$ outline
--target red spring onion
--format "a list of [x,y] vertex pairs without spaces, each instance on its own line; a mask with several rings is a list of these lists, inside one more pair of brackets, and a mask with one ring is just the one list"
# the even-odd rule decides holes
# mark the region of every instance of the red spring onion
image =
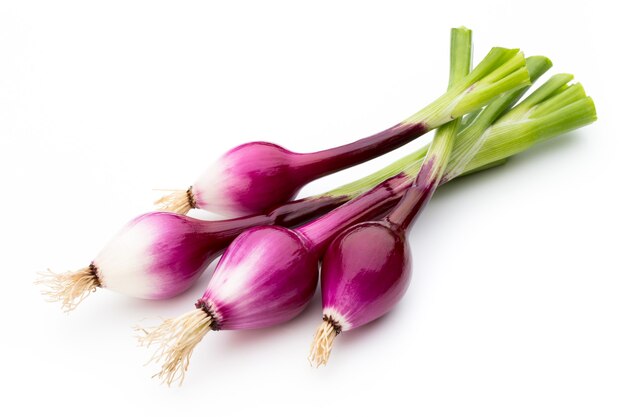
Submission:
[[[323,259],[321,278],[323,309],[322,323],[316,331],[308,360],[316,366],[327,363],[335,337],[341,333],[364,325],[384,315],[401,299],[409,284],[411,264],[411,254],[406,237],[407,231],[441,182],[453,178],[470,164],[478,147],[485,146],[485,137],[516,133],[523,146],[590,123],[596,118],[594,105],[579,85],[566,86],[572,76],[561,74],[553,77],[525,100],[503,116],[492,126],[493,121],[518,98],[514,93],[496,100],[485,109],[457,136],[459,121],[453,121],[439,129],[415,180],[396,207],[382,220],[362,223],[348,228],[332,241]],[[454,62],[455,42],[469,42],[470,33],[453,30],[452,62]],[[449,157],[454,154],[455,138],[460,153],[448,163]],[[533,75],[533,69],[529,66],[532,79],[536,79],[541,73]],[[456,44],[456,48],[468,49],[469,45]]]
[[200,176],[193,186],[184,191],[178,191],[159,200],[160,209],[184,214],[192,208],[198,208],[228,215],[244,215],[260,213],[291,200],[304,185],[318,178],[363,162],[395,149],[451,120],[478,109],[505,92],[528,84],[528,74],[525,68],[523,55],[516,50],[493,48],[484,60],[469,74],[449,89],[446,93],[419,112],[392,127],[381,132],[349,144],[326,150],[312,153],[295,153],[269,142],[252,142],[241,145],[229,151]]

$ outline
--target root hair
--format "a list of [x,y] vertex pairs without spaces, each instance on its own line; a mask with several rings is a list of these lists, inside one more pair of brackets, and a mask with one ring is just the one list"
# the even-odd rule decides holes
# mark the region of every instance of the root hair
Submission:
[[341,333],[341,327],[331,317],[324,315],[323,319],[314,336],[313,342],[312,342],[308,359],[311,366],[319,367],[321,365],[326,365],[329,359],[333,344],[334,339]]
[[166,195],[155,201],[155,205],[157,205],[158,210],[161,211],[171,212],[179,214],[186,215],[191,209],[195,208],[196,204],[194,196],[193,197],[192,187],[190,187],[186,190],[176,190]]
[[158,362],[162,363],[160,372],[154,375],[169,386],[176,381],[182,385],[194,348],[211,329],[213,318],[201,309],[196,309],[174,319],[164,320],[160,326],[147,330],[140,327],[136,328],[140,345],[148,347],[154,344],[158,345],[157,349],[152,357],[148,362]]
[[98,277],[96,266],[92,264],[87,267],[74,271],[70,271],[63,273],[55,273],[50,270],[39,273],[40,278],[36,280],[36,284],[43,286],[42,294],[46,296],[48,301],[53,302],[60,302],[64,312],[68,312],[74,309],[90,294],[96,291],[97,287],[101,287],[101,283]]

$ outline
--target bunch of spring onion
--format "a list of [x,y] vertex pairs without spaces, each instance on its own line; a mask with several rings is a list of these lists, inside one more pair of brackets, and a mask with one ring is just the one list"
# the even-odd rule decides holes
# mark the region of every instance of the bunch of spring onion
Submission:
[[[40,281],[47,286],[46,294],[69,311],[99,287],[140,298],[161,299],[172,297],[190,288],[210,262],[225,251],[206,290],[191,311],[150,330],[141,329],[140,339],[143,344],[159,346],[152,358],[163,363],[159,375],[167,384],[183,379],[194,348],[210,330],[263,328],[284,322],[298,315],[312,298],[319,276],[318,263],[322,260],[323,321],[315,335],[309,359],[316,366],[327,362],[335,336],[365,324],[388,312],[406,291],[410,274],[410,254],[405,234],[438,186],[463,175],[502,164],[507,158],[540,142],[595,121],[594,104],[579,84],[570,84],[572,75],[557,74],[516,106],[526,89],[552,66],[545,57],[525,57],[517,50],[495,48],[470,72],[471,32],[464,28],[452,30],[450,78],[448,91],[416,114],[389,129],[347,145],[309,154],[294,153],[271,143],[251,142],[229,151],[188,189],[164,197],[159,203],[166,212],[147,213],[130,221],[104,248],[86,268],[62,274],[49,273]],[[354,165],[390,151],[438,127],[433,143],[366,177],[316,196],[290,201],[302,186],[317,178]],[[192,207],[244,216],[220,221],[203,221],[184,216]]]
[[[519,89],[513,89],[467,120],[454,120],[442,127],[427,152],[398,171],[385,171],[392,176],[370,190],[311,222],[292,229],[274,225],[254,227],[240,234],[225,251],[206,290],[189,312],[149,330],[141,329],[140,341],[147,346],[158,345],[153,359],[163,363],[158,374],[167,384],[183,380],[194,348],[209,331],[262,328],[285,322],[300,313],[312,298],[318,279],[318,263],[323,257],[322,276],[324,318],[313,343],[310,360],[317,364],[326,362],[334,337],[342,331],[361,326],[383,315],[398,301],[408,286],[409,268],[409,253],[405,237],[406,230],[440,184],[481,166],[496,164],[535,143],[595,121],[595,107],[579,85],[567,85],[572,76],[558,74],[518,105],[507,111],[521,96]],[[471,46],[469,30],[453,30],[450,90],[468,69]],[[550,66],[548,59],[537,57],[528,60],[533,64],[521,67],[528,78],[534,80]],[[502,146],[488,146],[495,138]],[[482,150],[488,150],[488,158],[481,159]]]
[[[524,56],[517,50],[494,48],[478,66],[452,86],[446,93],[406,120],[380,133],[344,146],[310,154],[295,154],[273,144],[254,142],[240,146],[229,152],[216,163],[220,169],[212,168],[190,190],[167,197],[175,213],[156,212],[143,215],[131,220],[87,266],[76,271],[57,274],[48,271],[40,281],[46,288],[45,293],[51,301],[61,301],[64,311],[72,310],[88,295],[101,287],[135,297],[150,299],[170,298],[188,289],[209,265],[236,236],[252,226],[278,224],[291,227],[322,214],[359,195],[389,176],[385,170],[357,182],[321,195],[293,202],[288,202],[298,190],[309,181],[385,153],[427,132],[468,113],[477,111],[506,92],[518,90],[528,85],[529,81]],[[216,222],[201,221],[183,216],[191,207],[210,208],[221,212],[245,214],[245,217]],[[396,170],[423,158],[423,151],[390,166],[388,170]]]

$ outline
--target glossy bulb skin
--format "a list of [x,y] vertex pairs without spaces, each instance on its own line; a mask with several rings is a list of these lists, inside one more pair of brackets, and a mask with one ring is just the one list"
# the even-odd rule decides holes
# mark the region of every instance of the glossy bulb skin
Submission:
[[411,274],[411,254],[404,232],[395,228],[385,220],[360,223],[347,229],[334,239],[323,258],[321,278],[323,313],[334,320],[344,331],[364,325],[384,315],[401,299],[408,287]]
[[314,294],[319,274],[318,262],[328,243],[342,230],[357,222],[382,214],[388,209],[389,204],[396,200],[409,183],[403,173],[389,179],[367,192],[314,221],[292,230],[277,226],[263,226],[250,229],[244,232],[231,243],[218,264],[206,292],[195,306],[204,309],[211,317],[217,329],[251,329],[271,326],[291,319],[301,312]]
[[142,215],[129,222],[101,251],[93,261],[101,285],[106,288],[126,295],[147,299],[163,299],[172,297],[183,292],[189,288],[213,259],[218,255],[229,240],[227,236],[221,236],[219,230],[211,230],[210,225],[205,222],[173,213],[155,212]]
[[232,242],[220,260],[206,291],[196,305],[211,312],[219,329],[254,329],[267,327],[285,322],[297,316],[306,306],[314,295],[318,279],[318,255],[310,250],[310,242],[297,232],[277,226],[254,227],[243,233]]
[[291,200],[308,180],[297,168],[297,155],[277,145],[266,142],[250,142],[237,147],[229,151],[205,171],[192,187],[193,196],[196,208],[230,216],[238,216],[262,213],[276,206]]

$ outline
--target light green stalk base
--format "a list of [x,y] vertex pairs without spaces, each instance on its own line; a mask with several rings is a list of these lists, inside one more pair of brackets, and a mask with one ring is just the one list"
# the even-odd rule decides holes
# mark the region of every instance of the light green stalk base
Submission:
[[405,120],[405,123],[423,123],[429,128],[435,128],[464,115],[478,110],[504,93],[521,89],[531,84],[529,74],[523,54],[516,49],[493,48],[489,53],[474,70],[451,85],[447,92],[424,109]]

